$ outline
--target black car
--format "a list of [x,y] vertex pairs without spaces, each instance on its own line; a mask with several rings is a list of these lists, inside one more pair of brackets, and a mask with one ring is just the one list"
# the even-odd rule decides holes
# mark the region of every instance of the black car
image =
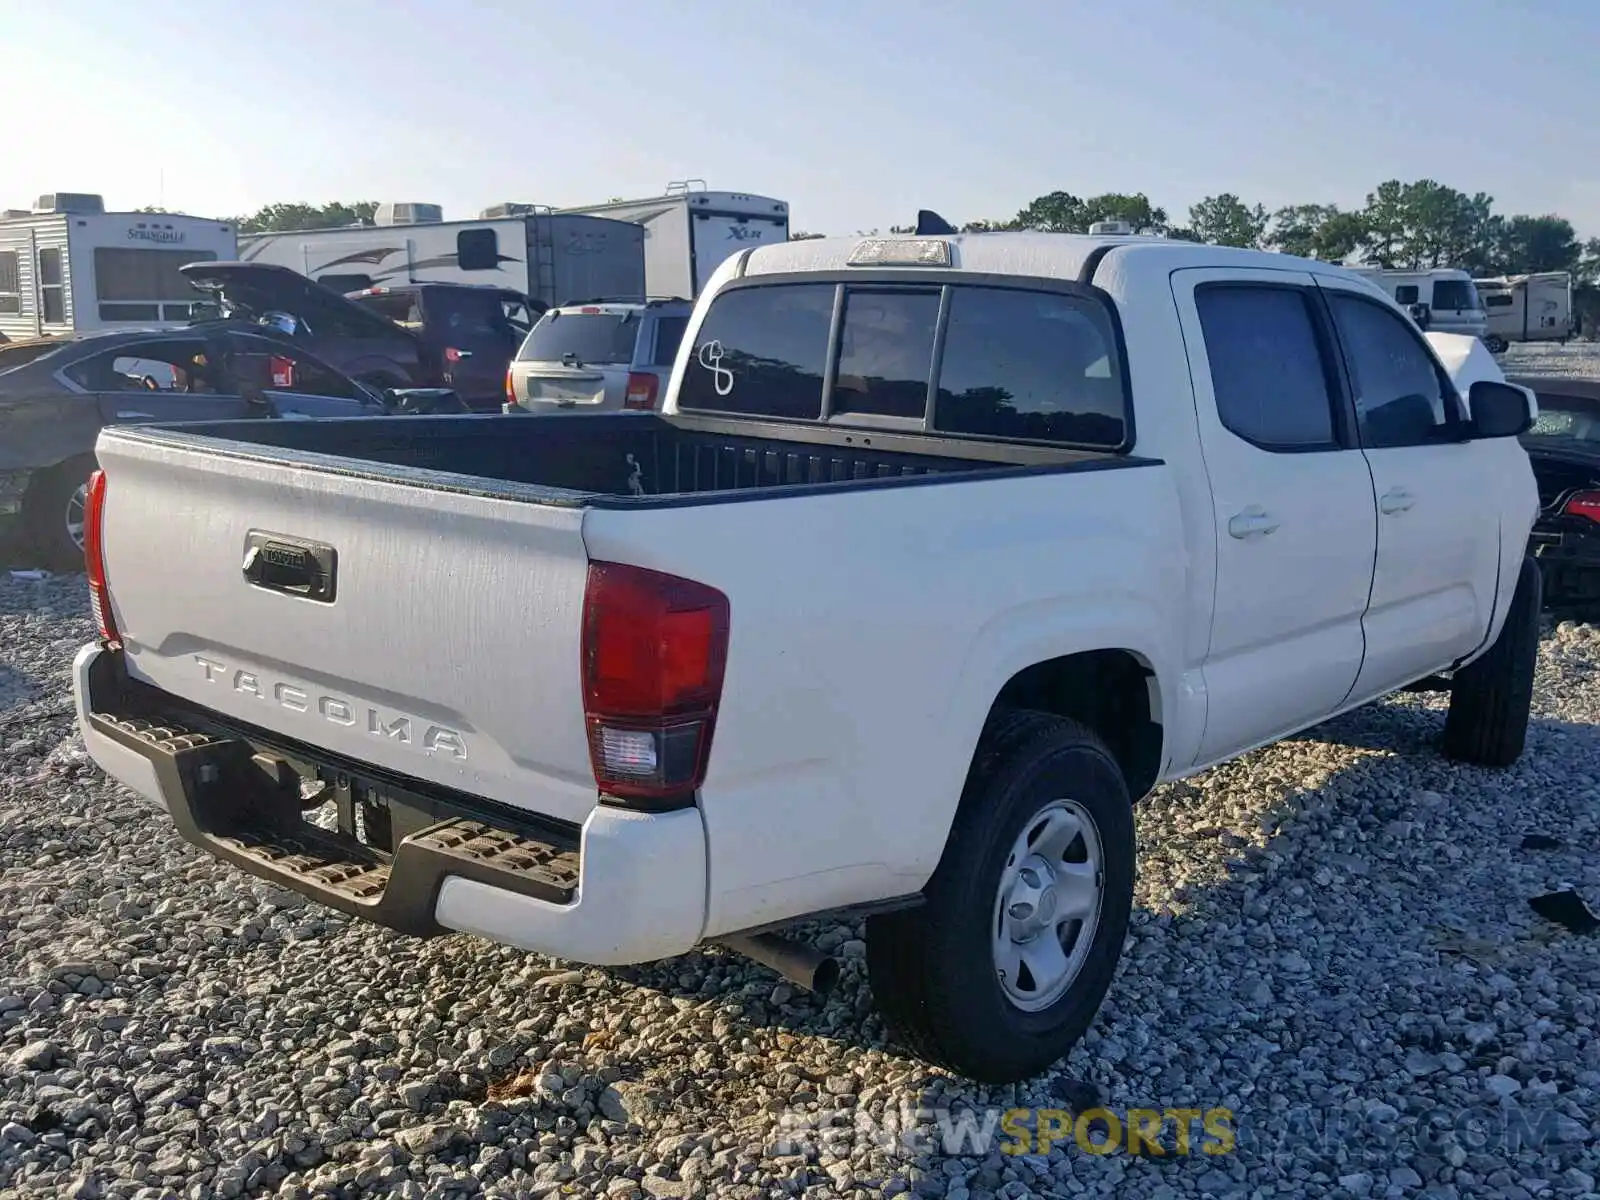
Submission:
[[352,377],[378,388],[443,387],[452,389],[470,409],[498,412],[503,399],[505,370],[541,309],[521,293],[493,286],[439,283],[398,284],[345,295],[283,266],[244,261],[190,263],[180,270],[195,286],[214,295],[220,316],[235,323],[267,325],[296,341]]
[[250,328],[269,328],[292,340],[348,376],[378,389],[429,386],[442,382],[430,360],[419,336],[376,313],[362,308],[330,289],[283,266],[235,261],[212,261],[187,264],[179,270],[195,287],[212,295],[217,319],[195,324],[228,324]]
[[19,533],[34,562],[57,568],[81,563],[82,507],[87,479],[95,464],[93,450],[100,428],[110,424],[273,417],[381,416],[411,412],[459,411],[461,406],[448,391],[415,390],[381,393],[350,378],[293,341],[258,327],[240,328],[225,323],[166,330],[120,331],[0,345],[0,523],[9,542]]
[[1542,376],[1510,376],[1510,381],[1535,391],[1540,413],[1532,428],[1522,436],[1537,481],[1541,510],[1530,539],[1530,550],[1542,567],[1546,608],[1584,616],[1600,615],[1600,381]]

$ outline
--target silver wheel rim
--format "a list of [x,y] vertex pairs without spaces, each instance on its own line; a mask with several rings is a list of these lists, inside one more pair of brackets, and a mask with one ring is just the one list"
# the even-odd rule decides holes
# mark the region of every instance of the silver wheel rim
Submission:
[[67,535],[80,551],[84,548],[84,529],[88,484],[86,480],[70,496],[66,505],[65,524]]
[[1072,800],[1057,800],[1041,808],[1018,835],[1004,863],[995,900],[991,926],[994,967],[1005,997],[1021,1011],[1036,1012],[1053,1005],[1071,988],[1087,959],[1100,918],[1104,883],[1104,859],[1097,827],[1087,809]]

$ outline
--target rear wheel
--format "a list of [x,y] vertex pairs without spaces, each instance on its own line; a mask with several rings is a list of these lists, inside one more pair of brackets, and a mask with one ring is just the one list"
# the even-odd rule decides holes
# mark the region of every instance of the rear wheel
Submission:
[[1037,712],[1007,710],[990,719],[942,859],[927,887],[923,907],[874,917],[867,922],[870,985],[892,1033],[917,1054],[979,1081],[1005,1084],[1036,1074],[1064,1056],[1088,1029],[1109,987],[1127,934],[1134,875],[1134,836],[1130,797],[1119,768],[1100,738],[1078,723]]
[[1524,558],[1506,621],[1491,648],[1476,660],[1454,674],[1443,740],[1443,752],[1451,758],[1479,765],[1502,767],[1515,763],[1525,747],[1537,658],[1543,577],[1535,559]]
[[25,527],[31,547],[43,566],[56,570],[81,569],[83,562],[83,531],[88,479],[97,466],[93,454],[70,459],[34,476],[23,502]]
[[1486,347],[1491,353],[1498,354],[1505,352],[1508,348],[1508,342],[1502,337],[1498,335],[1488,335],[1483,340]]

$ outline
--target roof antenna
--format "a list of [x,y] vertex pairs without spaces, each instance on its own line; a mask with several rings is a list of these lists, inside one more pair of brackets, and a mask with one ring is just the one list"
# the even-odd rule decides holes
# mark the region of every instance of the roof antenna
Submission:
[[952,235],[959,232],[938,214],[930,210],[919,210],[915,232],[919,235]]

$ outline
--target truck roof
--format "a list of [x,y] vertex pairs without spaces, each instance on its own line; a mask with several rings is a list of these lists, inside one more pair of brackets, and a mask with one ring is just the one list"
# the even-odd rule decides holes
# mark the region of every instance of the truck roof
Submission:
[[945,241],[952,247],[949,267],[967,272],[1001,275],[1077,279],[1096,252],[1120,247],[1136,251],[1140,257],[1167,258],[1173,268],[1209,266],[1344,273],[1342,265],[1259,250],[1242,249],[1139,235],[1088,235],[1036,232],[990,232],[946,235],[876,235],[809,239],[756,247],[750,251],[744,267],[745,275],[841,271],[849,268],[851,255],[866,241]]

